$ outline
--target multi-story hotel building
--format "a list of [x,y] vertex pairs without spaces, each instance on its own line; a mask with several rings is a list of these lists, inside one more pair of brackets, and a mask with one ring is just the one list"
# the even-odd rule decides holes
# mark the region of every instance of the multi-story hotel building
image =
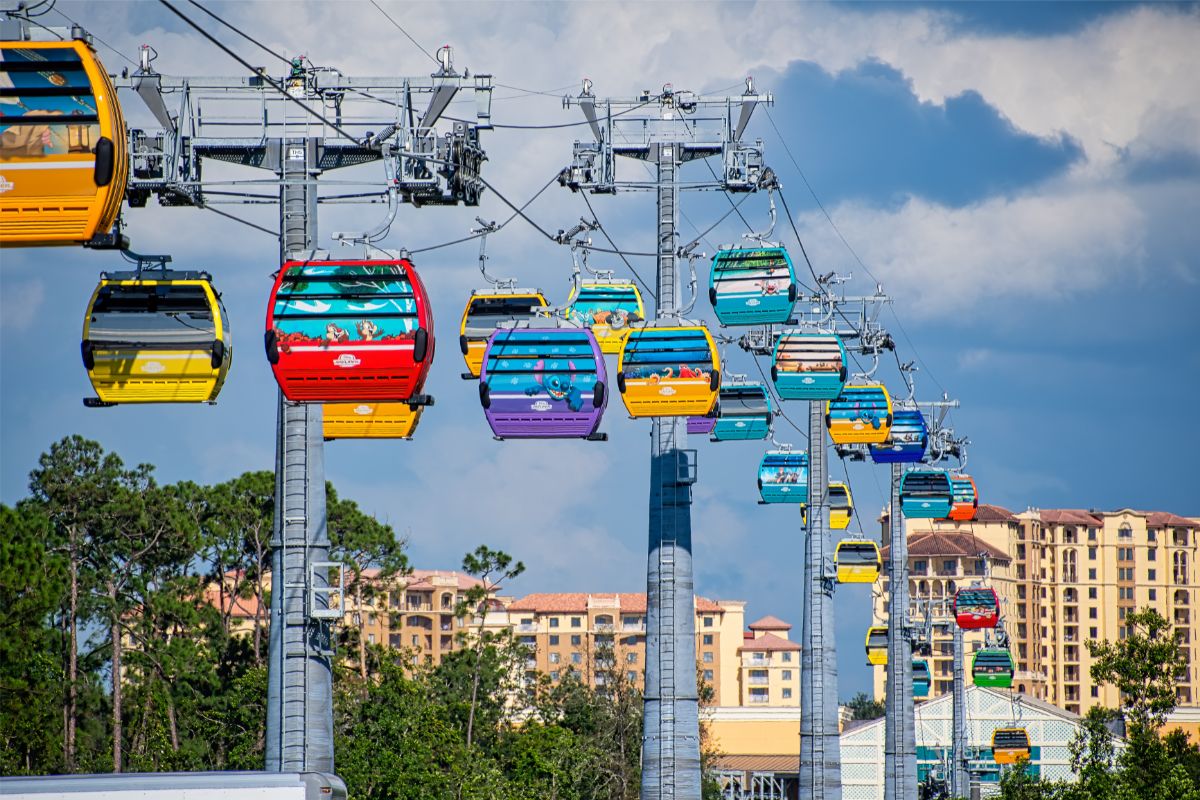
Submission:
[[[443,655],[461,646],[459,632],[472,632],[480,623],[487,632],[510,630],[517,640],[530,648],[524,671],[543,673],[558,681],[570,669],[597,687],[618,673],[640,689],[645,677],[646,598],[644,594],[537,593],[520,598],[498,596],[499,586],[492,587],[484,620],[471,615],[461,620],[454,612],[469,590],[479,585],[479,580],[456,571],[414,570],[411,574],[393,579],[385,586],[375,586],[359,605],[350,591],[344,601],[344,625],[358,629],[367,642],[408,650],[425,663],[439,663]],[[800,645],[789,638],[791,624],[770,615],[744,628],[744,602],[696,597],[694,605],[698,678],[712,688],[711,706],[799,707]],[[252,631],[257,603],[250,600],[232,602],[227,593],[226,605],[240,630]],[[215,585],[206,590],[206,598],[215,605],[221,604]],[[368,581],[377,573],[366,571]]]
[[[594,685],[600,685],[618,668],[626,680],[641,688],[645,666],[646,598],[644,594],[537,593],[505,603],[503,620],[498,609],[488,615],[488,626],[507,625],[520,640],[531,648],[527,668],[547,674],[556,681],[570,668]],[[799,704],[799,645],[787,639],[791,625],[774,617],[766,617],[744,629],[744,602],[694,598],[698,678],[713,689],[712,706],[764,705],[785,706]]]
[[[1094,684],[1090,675],[1092,660],[1084,643],[1089,640],[1117,640],[1129,634],[1124,620],[1132,610],[1153,607],[1172,623],[1188,660],[1189,670],[1176,689],[1180,706],[1195,705],[1200,698],[1200,683],[1193,665],[1200,631],[1196,561],[1200,544],[1200,521],[1167,512],[1030,509],[1018,515],[997,506],[982,505],[974,522],[908,520],[911,614],[920,617],[926,600],[937,606],[959,589],[979,579],[997,590],[1016,668],[1013,688],[1080,715],[1094,705],[1118,706],[1116,688]],[[935,675],[932,697],[950,690],[950,627],[934,631],[931,666]],[[886,618],[887,580],[875,601],[877,618]],[[982,634],[966,631],[967,655],[982,644]],[[883,696],[884,669],[875,668],[876,697]]]

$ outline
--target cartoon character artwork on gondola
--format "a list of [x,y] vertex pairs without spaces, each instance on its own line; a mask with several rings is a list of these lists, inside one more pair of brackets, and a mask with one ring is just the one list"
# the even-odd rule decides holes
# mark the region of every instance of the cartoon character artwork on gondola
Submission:
[[480,400],[495,438],[604,438],[596,432],[606,406],[606,367],[598,342],[590,329],[573,327],[566,323],[561,327],[536,328],[524,326],[497,329],[490,338],[484,353],[480,376]]
[[268,310],[266,352],[282,390],[289,400],[316,402],[363,400],[425,402],[419,394],[433,357],[432,315],[426,292],[412,264],[406,259],[371,261],[315,260],[285,263],[279,272]]

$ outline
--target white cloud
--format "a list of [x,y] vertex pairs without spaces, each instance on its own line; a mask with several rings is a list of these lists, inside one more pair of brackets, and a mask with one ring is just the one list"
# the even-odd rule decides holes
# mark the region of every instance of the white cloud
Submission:
[[[976,306],[983,300],[1015,296],[1052,300],[1073,292],[1097,289],[1120,271],[1140,266],[1144,257],[1145,219],[1135,199],[1119,188],[1067,182],[1051,190],[1012,198],[996,197],[962,208],[953,208],[910,197],[898,210],[885,210],[854,203],[844,204],[834,212],[840,228],[888,291],[919,314],[940,314]],[[809,214],[803,224],[822,263],[845,263],[844,251],[822,216]]]

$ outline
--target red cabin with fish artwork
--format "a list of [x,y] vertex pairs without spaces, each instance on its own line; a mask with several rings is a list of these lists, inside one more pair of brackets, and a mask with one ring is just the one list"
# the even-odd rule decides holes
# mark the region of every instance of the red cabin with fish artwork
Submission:
[[410,260],[313,260],[286,262],[277,274],[267,313],[265,341],[266,353],[278,383],[286,398],[295,402],[395,401],[421,405],[430,399],[420,394],[433,359],[434,347],[432,308],[426,291]]

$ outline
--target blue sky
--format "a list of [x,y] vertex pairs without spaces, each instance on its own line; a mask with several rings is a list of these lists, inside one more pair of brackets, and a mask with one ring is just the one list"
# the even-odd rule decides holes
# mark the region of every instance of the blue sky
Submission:
[[[777,98],[770,113],[796,163],[761,112],[748,133],[762,139],[817,269],[854,273],[854,291],[871,292],[874,275],[897,300],[883,320],[901,342],[901,359],[920,358],[919,395],[950,393],[963,401],[953,424],[973,441],[970,464],[984,500],[1010,507],[1156,508],[1200,516],[1197,426],[1191,419],[1200,387],[1200,87],[1200,17],[1193,6],[1101,4],[443,4],[382,3],[424,46],[455,45],[457,66],[494,73],[498,82],[553,95],[497,89],[496,121],[510,123],[574,122],[557,97],[587,75],[600,93],[623,96],[668,82],[701,91],[738,87],[747,73]],[[474,243],[430,253],[416,262],[434,297],[440,345],[428,388],[437,398],[413,443],[333,443],[326,448],[328,478],[407,537],[413,562],[425,568],[452,568],[481,541],[510,551],[530,567],[509,591],[642,591],[645,571],[648,423],[627,421],[618,402],[609,406],[607,444],[492,442],[472,385],[460,380],[455,326],[476,275]],[[18,500],[38,454],[60,437],[79,431],[135,462],[154,462],[162,480],[216,481],[273,464],[275,387],[261,350],[262,322],[277,250],[272,238],[199,210],[152,206],[127,214],[135,250],[173,253],[176,266],[211,270],[233,318],[234,368],[217,406],[84,410],[79,399],[91,391],[77,353],[83,312],[99,270],[120,268],[114,255],[68,250],[4,251],[0,273],[0,500]],[[801,540],[796,510],[756,505],[758,445],[693,442],[701,451],[695,512],[697,589],[708,597],[748,600],[748,620],[771,613],[799,625]],[[431,63],[366,3],[347,15],[320,3],[241,3],[212,6],[273,48],[358,74],[427,74]],[[154,43],[166,74],[238,74],[239,67],[150,3],[60,3],[60,8],[131,58],[141,42]],[[488,133],[486,177],[510,199],[525,200],[569,160],[574,130]],[[518,220],[489,242],[492,269],[565,298],[570,257]],[[416,248],[462,236],[477,215],[504,219],[504,205],[488,195],[480,209],[402,209],[387,246]],[[866,588],[839,589],[837,627],[842,697],[869,686],[860,647],[870,613]],[[592,201],[601,220],[622,248],[651,250],[654,214],[649,196],[625,193]],[[580,198],[554,186],[529,209],[544,228],[567,228],[586,210]],[[866,532],[884,504],[884,470],[853,465],[850,478]],[[728,209],[718,196],[687,194],[681,235],[688,240]],[[323,206],[321,234],[360,227],[380,209]],[[743,233],[733,216],[701,243],[706,251]],[[858,258],[842,243],[802,181],[797,164]],[[752,225],[766,222],[765,197],[742,206]],[[272,228],[270,209],[229,209]],[[734,371],[756,373],[746,356],[731,354]],[[226,39],[238,52],[268,60],[245,42]],[[133,97],[125,100],[135,124],[146,117]],[[643,167],[623,162],[621,175],[636,176]],[[125,62],[101,49],[110,71]],[[894,364],[880,374],[898,387]]]

